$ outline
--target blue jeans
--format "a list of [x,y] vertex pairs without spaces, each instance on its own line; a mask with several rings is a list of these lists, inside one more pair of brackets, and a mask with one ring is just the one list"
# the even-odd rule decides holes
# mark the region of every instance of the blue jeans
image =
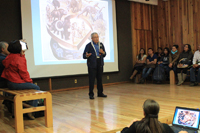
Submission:
[[[190,81],[193,82],[200,82],[200,68],[193,68],[193,66],[190,70]],[[196,70],[198,69],[197,80],[196,77]]]
[[145,79],[147,78],[150,73],[151,73],[154,68],[144,68],[142,74],[142,78]]
[[[32,83],[15,83],[8,81],[8,88],[11,90],[22,90],[29,89],[40,90],[40,87]],[[38,100],[31,100],[33,101],[29,101],[29,104],[32,106],[37,107],[38,105]]]

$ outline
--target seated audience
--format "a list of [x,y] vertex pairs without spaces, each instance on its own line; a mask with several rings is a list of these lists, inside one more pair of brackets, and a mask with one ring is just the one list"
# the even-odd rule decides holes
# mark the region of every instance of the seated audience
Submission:
[[[2,62],[6,57],[9,53],[7,49],[8,47],[8,43],[6,42],[0,42],[0,73],[1,75],[4,69],[4,67],[2,63]],[[6,79],[5,79],[1,77],[0,78],[0,87],[2,88],[7,87],[7,83]]]
[[[200,46],[199,44],[198,49],[194,54],[193,61],[193,65],[191,69],[190,70],[190,82],[191,82],[190,86],[194,86],[198,85],[198,84],[200,81]],[[196,76],[196,70],[198,70],[197,79],[196,78],[195,74]]]
[[136,74],[141,72],[146,62],[146,57],[147,57],[145,53],[145,49],[141,48],[140,51],[140,53],[137,57],[136,63],[133,69],[132,74],[130,78],[132,80]]
[[172,49],[169,55],[169,66],[172,70],[173,68],[173,70],[175,74],[176,76],[177,74],[177,62],[179,58],[180,54],[178,51],[178,47],[180,47],[178,45],[174,45],[173,44]]
[[169,73],[170,69],[168,65],[169,65],[169,51],[170,53],[169,48],[165,47],[167,48],[164,48],[164,53],[161,58],[159,62],[158,60],[158,65],[164,68],[167,74],[168,77],[169,75]]
[[[10,53],[2,62],[5,67],[2,73],[1,77],[7,79],[8,81],[8,88],[12,90],[16,90],[31,89],[40,90],[39,86],[35,85],[30,77],[30,76],[27,70],[27,65],[25,55],[25,51],[22,51],[22,47],[19,41],[20,40],[17,40],[10,43],[9,42],[8,50]],[[34,101],[29,101],[29,104],[35,107],[37,107],[38,103],[38,100],[32,100]],[[31,119],[35,119],[31,112],[30,114],[29,112],[28,117]]]
[[160,47],[159,46],[156,53],[155,53],[157,56],[157,61],[161,61],[160,60],[163,54],[162,48]]
[[149,48],[148,51],[149,56],[147,58],[147,64],[144,68],[142,74],[142,78],[141,78],[139,83],[142,83],[143,84],[145,80],[148,76],[154,69],[156,65],[157,61],[157,55],[155,54],[154,53],[152,48]]
[[159,104],[156,101],[148,99],[148,100],[145,101],[143,105],[143,110],[144,118],[141,120],[134,120],[130,127],[126,127],[120,132],[123,133],[174,133],[174,132],[167,124],[161,123],[158,120],[158,115],[160,108]]
[[185,80],[187,76],[187,69],[188,71],[190,64],[191,66],[192,56],[193,58],[193,53],[191,51],[191,46],[189,44],[185,44],[184,46],[184,50],[183,51],[180,55],[178,62],[177,69],[178,80],[178,84],[177,84],[178,86],[184,83]]

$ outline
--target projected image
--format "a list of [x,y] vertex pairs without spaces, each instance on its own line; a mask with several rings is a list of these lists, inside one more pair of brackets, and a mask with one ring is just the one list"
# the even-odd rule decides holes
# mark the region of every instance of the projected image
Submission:
[[[100,40],[106,47],[106,51],[110,51],[109,38],[110,38],[109,31],[109,20],[108,3],[107,1],[93,0],[43,0],[39,1],[40,7],[41,40],[42,50],[42,57],[44,62],[52,61],[75,60],[82,60],[82,56],[85,45],[91,41],[91,37],[90,36],[92,32],[96,32],[99,34]],[[109,53],[105,59],[110,59]]]
[[195,127],[199,124],[198,123],[199,112],[185,110],[181,110],[179,109],[176,115],[175,123],[174,124],[182,125],[185,126],[192,127],[197,128]]

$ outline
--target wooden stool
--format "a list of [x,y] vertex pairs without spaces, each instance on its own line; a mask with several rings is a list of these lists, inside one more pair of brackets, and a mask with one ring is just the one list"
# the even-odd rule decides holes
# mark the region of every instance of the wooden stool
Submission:
[[171,70],[170,73],[170,85],[175,85],[175,75],[173,70]]
[[[0,91],[6,92],[11,94],[14,95],[14,106],[15,124],[15,129],[17,133],[21,133],[24,132],[24,128],[23,115],[24,113],[28,113],[40,111],[44,110],[45,116],[45,126],[47,127],[51,127],[53,126],[53,122],[52,105],[52,97],[51,93],[45,91],[31,90],[4,90],[0,89]],[[23,110],[23,101],[37,100],[38,99],[44,99],[44,106],[35,107],[25,108]]]

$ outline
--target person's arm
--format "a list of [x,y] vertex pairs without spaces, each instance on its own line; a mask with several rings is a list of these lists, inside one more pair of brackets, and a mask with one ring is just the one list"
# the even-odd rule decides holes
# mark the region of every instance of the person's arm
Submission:
[[154,61],[152,61],[152,64],[156,64],[157,63],[157,59],[154,59]]
[[135,133],[136,131],[135,123],[137,122],[134,122],[130,127],[126,127],[120,132],[123,133]]
[[158,63],[159,64],[163,63],[163,61],[164,57],[163,55],[159,61],[157,59]]
[[104,58],[106,55],[106,53],[104,45],[101,43],[100,45],[102,46],[99,52],[101,53]]
[[[179,59],[180,61],[179,56],[180,58],[180,53],[179,53],[176,58],[172,61],[170,61],[171,64],[172,62],[172,64],[178,60]],[[171,59],[172,60],[172,56]]]
[[138,61],[138,57],[137,55],[136,62],[136,63],[140,63],[139,59]]
[[193,65],[196,64],[197,60],[197,53],[195,52],[193,59]]
[[182,53],[180,53],[179,57],[177,62],[178,62],[179,65],[180,63],[181,58],[182,60]]
[[172,61],[172,57],[170,52],[169,57],[169,63],[173,62]]
[[147,64],[151,64],[152,63],[148,60],[150,59],[147,59]]
[[144,57],[142,61],[139,62],[141,63],[145,63],[147,58],[148,57]]
[[86,45],[85,49],[83,53],[83,59],[88,59],[91,55],[93,53],[89,53],[89,45]]
[[21,78],[26,82],[28,82],[33,83],[32,79],[31,79],[29,74],[27,70],[27,66],[25,56],[23,55],[21,59],[18,63],[18,71]]

